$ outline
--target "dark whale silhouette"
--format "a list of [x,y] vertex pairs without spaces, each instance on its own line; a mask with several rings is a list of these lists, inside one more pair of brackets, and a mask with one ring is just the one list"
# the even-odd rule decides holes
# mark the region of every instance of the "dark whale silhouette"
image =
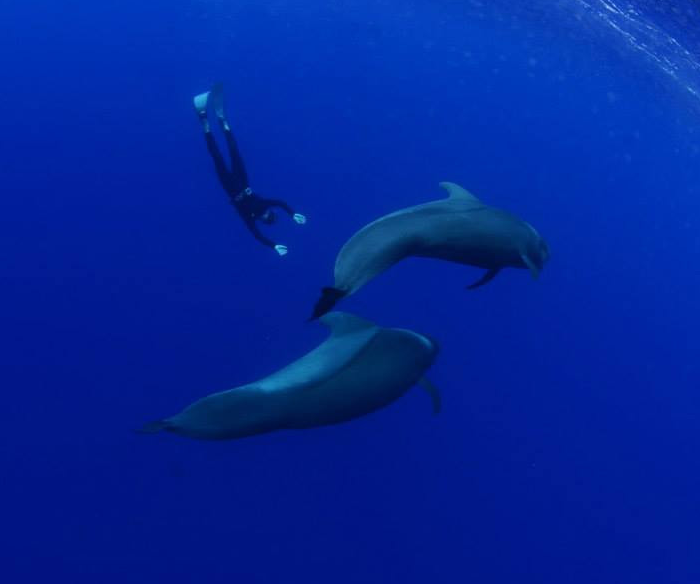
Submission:
[[434,412],[440,411],[440,399],[437,389],[423,377],[439,351],[436,341],[406,329],[382,328],[370,322],[346,313],[332,312],[320,319],[333,331],[328,339],[303,357],[273,374],[258,381],[205,397],[193,403],[174,416],[145,425],[140,431],[148,434],[164,430],[198,439],[232,439],[284,429],[300,429],[340,423],[366,414],[390,404],[418,382],[431,394]]
[[316,318],[326,313],[342,298],[355,292],[370,280],[404,258],[412,256],[440,259],[487,269],[482,278],[467,287],[472,289],[491,281],[504,267],[527,268],[536,279],[550,255],[548,245],[531,225],[509,212],[485,205],[473,195],[458,185],[450,182],[443,182],[439,185],[449,192],[448,198],[400,210],[382,217],[360,229],[344,245],[336,258],[334,286],[323,288],[321,298],[317,301],[311,319]]

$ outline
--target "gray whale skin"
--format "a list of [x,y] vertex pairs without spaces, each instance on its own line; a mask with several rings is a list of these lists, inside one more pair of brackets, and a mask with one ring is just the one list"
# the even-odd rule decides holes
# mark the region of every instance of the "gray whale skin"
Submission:
[[331,329],[331,334],[321,345],[286,367],[258,381],[205,397],[193,403],[174,416],[144,425],[140,432],[151,433],[163,430],[198,439],[234,439],[284,429],[302,429],[339,423],[364,415],[387,405],[400,397],[416,384],[421,384],[431,395],[434,411],[439,411],[440,398],[436,388],[422,376],[430,366],[439,351],[437,343],[425,336],[406,329],[384,328],[347,313],[331,312],[320,320]]
[[531,225],[509,212],[485,205],[472,194],[455,183],[443,182],[439,185],[448,192],[448,198],[431,202],[400,210],[382,217],[360,229],[346,242],[337,255],[334,272],[335,286],[323,288],[322,295],[315,306],[311,319],[316,318],[327,312],[342,298],[355,292],[369,281],[399,261],[410,256],[440,259],[483,268],[488,271],[468,289],[476,288],[492,280],[503,267],[528,268],[533,277],[537,277],[550,255],[547,243]]

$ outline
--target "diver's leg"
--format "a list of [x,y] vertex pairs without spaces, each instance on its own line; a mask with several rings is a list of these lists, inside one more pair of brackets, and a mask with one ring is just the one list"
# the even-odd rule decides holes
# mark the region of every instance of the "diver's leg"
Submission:
[[194,105],[203,130],[205,139],[209,153],[212,158],[218,178],[224,188],[228,190],[231,180],[230,172],[227,168],[221,153],[212,134],[210,125],[207,118],[207,106],[210,92],[205,92],[194,97]]
[[205,131],[204,135],[209,153],[213,160],[216,172],[221,184],[227,191],[231,191],[231,174],[226,166],[226,164],[213,136],[211,131]]
[[232,178],[238,186],[237,190],[241,191],[250,186],[249,183],[247,172],[241,155],[238,148],[237,143],[225,119],[222,123],[222,127],[229,152]]
[[230,158],[232,180],[236,183],[236,191],[243,191],[249,184],[247,173],[245,166],[236,141],[225,115],[223,93],[223,87],[221,83],[217,83],[212,86],[210,100],[214,111],[219,121],[226,140]]

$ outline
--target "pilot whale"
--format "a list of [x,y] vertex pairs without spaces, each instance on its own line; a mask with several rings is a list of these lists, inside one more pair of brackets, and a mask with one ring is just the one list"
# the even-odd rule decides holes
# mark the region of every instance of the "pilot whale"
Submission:
[[355,292],[370,280],[396,263],[409,256],[440,259],[487,269],[483,276],[467,288],[472,289],[491,281],[503,267],[528,268],[534,278],[538,276],[550,254],[548,246],[545,241],[531,225],[509,212],[485,205],[472,194],[455,183],[441,181],[440,186],[448,192],[448,198],[406,208],[384,216],[360,229],[344,244],[337,256],[334,270],[335,282],[333,287],[323,288],[321,297],[316,303],[311,319],[316,318],[326,313],[342,298]]
[[330,312],[320,320],[331,329],[331,334],[321,345],[286,367],[260,380],[222,392],[209,395],[193,403],[176,415],[146,425],[139,431],[149,433],[164,430],[197,439],[233,439],[285,429],[302,429],[334,424],[350,420],[386,406],[400,397],[416,384],[422,385],[430,394],[434,412],[440,410],[440,397],[436,387],[422,377],[433,362],[439,350],[434,340],[410,330],[380,327],[368,321],[347,313]]

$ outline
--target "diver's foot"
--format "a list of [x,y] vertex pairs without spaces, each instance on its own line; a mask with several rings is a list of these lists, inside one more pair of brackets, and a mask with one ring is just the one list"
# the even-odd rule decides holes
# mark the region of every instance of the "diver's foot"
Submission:
[[287,255],[288,251],[288,250],[287,246],[280,244],[278,244],[274,246],[275,251],[281,256]]
[[293,218],[293,219],[297,224],[302,225],[306,223],[306,217],[302,214],[298,213],[294,213]]

